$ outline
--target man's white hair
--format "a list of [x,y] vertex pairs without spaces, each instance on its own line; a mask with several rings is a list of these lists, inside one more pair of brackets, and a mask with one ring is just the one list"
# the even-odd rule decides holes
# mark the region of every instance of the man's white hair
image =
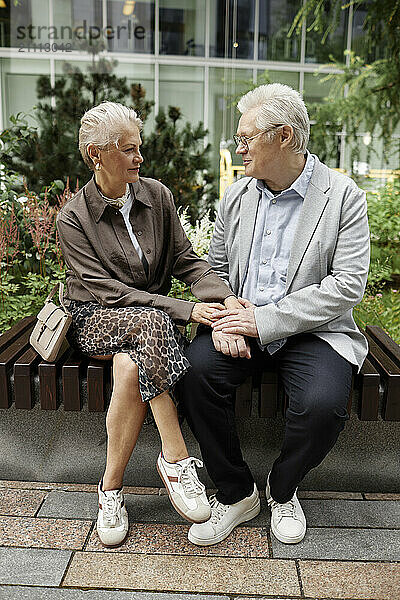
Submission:
[[134,110],[119,103],[111,102],[104,102],[87,111],[81,119],[81,124],[79,132],[79,149],[84,161],[92,171],[94,168],[94,164],[87,151],[88,144],[93,144],[100,149],[104,149],[113,143],[117,148],[120,139],[127,129],[135,125],[141,130],[143,123]]
[[[238,109],[242,114],[254,108],[258,109],[257,115],[255,121],[257,128],[263,131],[267,131],[277,125],[290,125],[293,129],[293,139],[291,148],[294,153],[298,154],[305,153],[307,148],[310,132],[310,125],[309,118],[305,104],[300,94],[289,86],[277,83],[260,86],[246,93],[239,101],[237,105]],[[277,130],[266,133],[267,141],[271,141],[277,134]]]

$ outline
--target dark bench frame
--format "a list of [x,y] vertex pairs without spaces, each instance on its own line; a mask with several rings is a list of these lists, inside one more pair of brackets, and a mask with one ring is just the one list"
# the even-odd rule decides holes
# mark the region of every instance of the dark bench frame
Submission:
[[[111,360],[88,359],[70,349],[54,363],[44,361],[29,344],[29,337],[36,317],[25,317],[0,336],[0,408],[9,408],[14,401],[17,409],[32,409],[37,398],[42,410],[56,410],[62,401],[65,411],[80,411],[86,398],[89,412],[101,412],[106,410],[111,393]],[[369,354],[359,374],[353,377],[352,391],[349,400],[349,412],[356,389],[358,398],[358,415],[361,421],[377,421],[380,414],[385,421],[400,421],[400,347],[379,327],[367,325],[365,333],[369,343]],[[286,402],[276,371],[265,371],[257,377],[249,378],[236,392],[236,416],[275,417],[279,409],[285,412]]]

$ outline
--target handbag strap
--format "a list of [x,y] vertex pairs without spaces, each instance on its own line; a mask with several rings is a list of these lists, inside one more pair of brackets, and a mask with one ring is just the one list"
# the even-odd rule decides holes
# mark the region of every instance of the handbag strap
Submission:
[[47,297],[45,301],[46,304],[48,302],[53,298],[58,288],[59,292],[59,301],[61,306],[67,314],[70,314],[63,302],[64,286],[65,285],[61,282],[60,282],[54,286]]

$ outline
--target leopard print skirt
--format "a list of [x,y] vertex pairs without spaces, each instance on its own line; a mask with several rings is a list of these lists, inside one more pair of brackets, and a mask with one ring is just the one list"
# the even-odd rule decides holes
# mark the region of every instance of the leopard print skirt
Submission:
[[127,353],[138,367],[139,375],[139,387],[142,399],[145,403],[168,389],[172,393],[174,384],[183,376],[191,365],[183,353],[188,342],[167,314],[161,310],[149,307],[105,307],[95,302],[81,302],[70,300],[67,307],[72,316],[72,323],[67,336],[68,341],[73,348],[88,356],[111,355],[119,353]]

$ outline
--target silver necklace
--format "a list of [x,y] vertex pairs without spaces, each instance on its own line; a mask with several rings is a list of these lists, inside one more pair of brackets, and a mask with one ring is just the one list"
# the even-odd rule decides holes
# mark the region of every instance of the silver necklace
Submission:
[[118,198],[109,198],[104,195],[100,190],[98,187],[99,192],[103,199],[109,204],[120,209],[121,208],[123,207],[128,200],[130,196],[130,189],[128,184],[126,184],[126,190],[123,196],[122,196]]

